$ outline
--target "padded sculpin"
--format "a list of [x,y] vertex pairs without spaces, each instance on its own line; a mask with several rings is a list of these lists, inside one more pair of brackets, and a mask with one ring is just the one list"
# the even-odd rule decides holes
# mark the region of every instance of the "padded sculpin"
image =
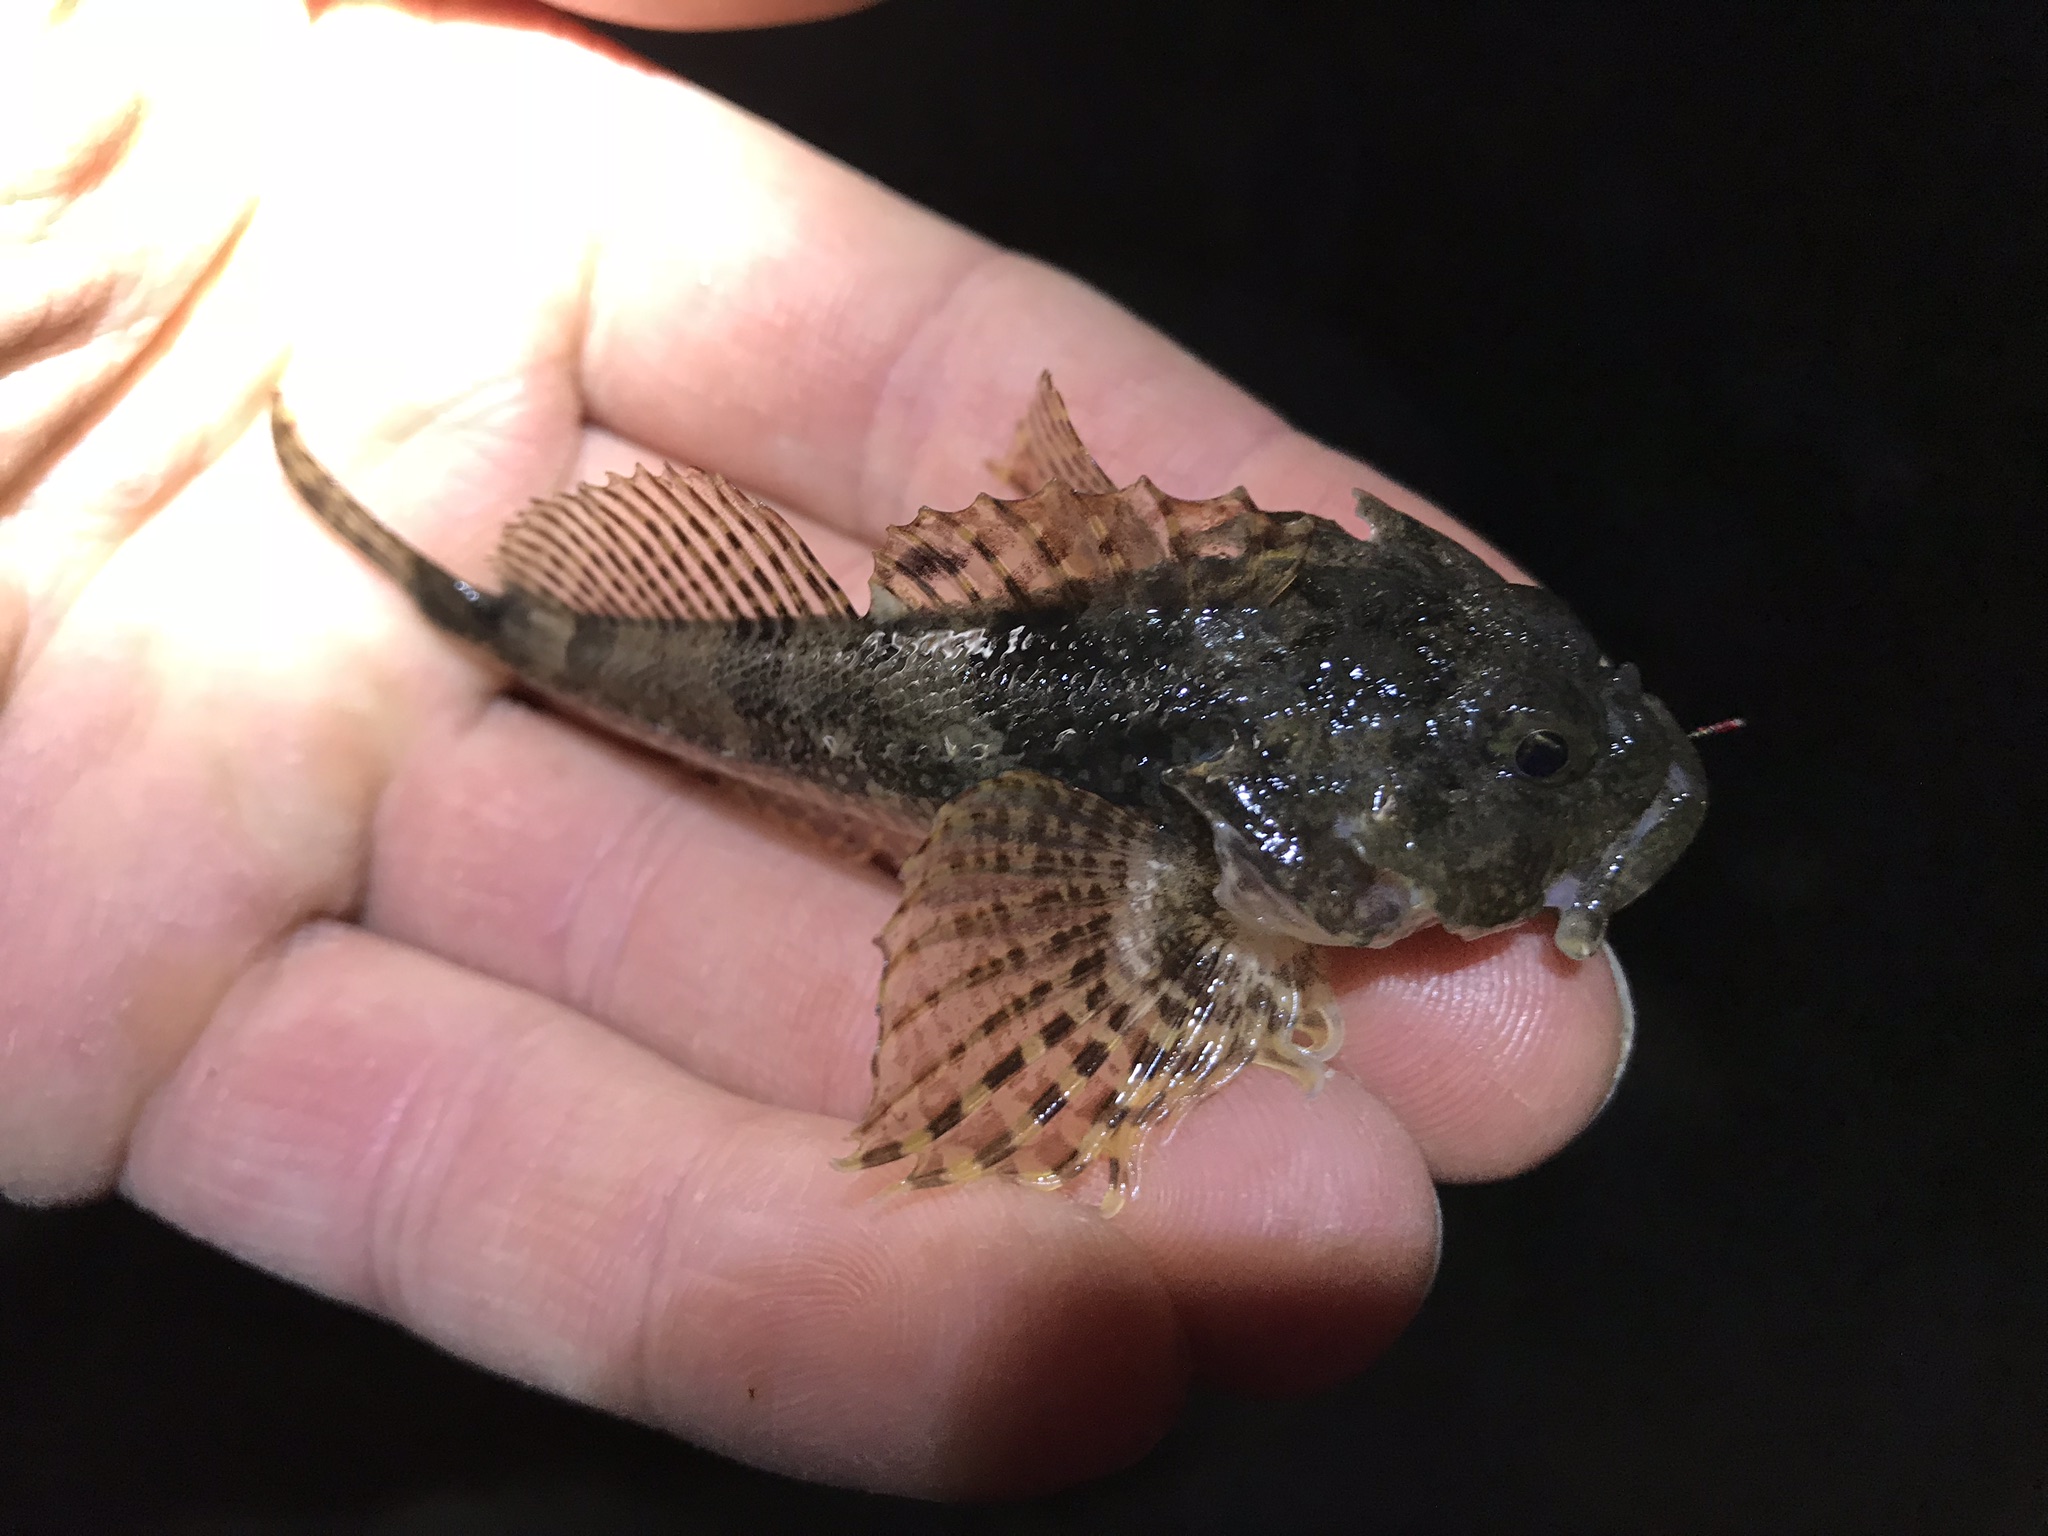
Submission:
[[395,537],[312,460],[281,404],[272,414],[279,459],[308,506],[454,636],[488,650],[565,710],[741,784],[754,799],[902,872],[905,896],[885,932],[874,1094],[846,1167],[905,1166],[904,1183],[929,1188],[991,1173],[1054,1186],[1101,1167],[1111,1210],[1135,1187],[1135,1159],[1146,1134],[1250,1064],[1273,1066],[1313,1089],[1342,1035],[1314,945],[1383,945],[1432,922],[1471,936],[1557,909],[1557,945],[1578,960],[1598,949],[1608,915],[1650,886],[1690,840],[1705,807],[1696,753],[1630,667],[1612,665],[1558,600],[1505,581],[1463,547],[1361,492],[1367,540],[1307,514],[1262,512],[1242,490],[1182,501],[1141,480],[1118,490],[1083,445],[1045,377],[999,469],[1022,499],[987,497],[889,530],[862,616],[777,513],[714,474],[643,470],[536,502],[509,524],[499,549],[500,591],[482,592]]

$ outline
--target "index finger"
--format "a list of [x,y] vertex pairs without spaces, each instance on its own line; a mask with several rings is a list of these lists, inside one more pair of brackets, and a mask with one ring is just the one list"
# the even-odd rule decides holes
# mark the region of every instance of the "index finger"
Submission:
[[1453,532],[1506,568],[1506,562],[1418,496],[1371,468],[1310,439],[1094,289],[1049,266],[992,245],[723,104],[691,93],[667,102],[671,134],[743,146],[749,181],[709,180],[681,199],[622,198],[605,223],[591,283],[582,375],[589,414],[623,436],[688,460],[716,459],[727,472],[869,541],[923,503],[957,507],[990,486],[989,453],[1007,440],[1041,370],[1051,370],[1090,446],[1118,485],[1147,474],[1173,493],[1206,497],[1242,483],[1262,506],[1342,515],[1360,487]]
[[[358,116],[363,80],[382,81],[380,111],[298,177],[319,193],[298,215],[309,305],[298,316],[293,392],[350,377],[343,415],[380,423],[390,436],[457,415],[467,435],[487,422],[516,466],[482,482],[503,498],[554,487],[570,473],[570,412],[672,459],[707,466],[868,541],[924,504],[963,504],[989,485],[988,453],[1006,440],[1040,370],[1052,370],[1097,456],[1120,483],[1145,473],[1173,493],[1204,497],[1242,482],[1263,506],[1342,514],[1359,486],[1483,546],[1411,492],[1364,465],[1313,441],[1082,282],[974,236],[714,96],[550,36],[510,32],[477,49],[440,35],[399,45],[393,33],[419,24],[388,12],[347,10],[324,18],[318,31],[329,107],[309,107],[315,118]],[[421,157],[416,144],[489,145],[488,155]],[[336,291],[377,296],[377,303],[334,303]]]

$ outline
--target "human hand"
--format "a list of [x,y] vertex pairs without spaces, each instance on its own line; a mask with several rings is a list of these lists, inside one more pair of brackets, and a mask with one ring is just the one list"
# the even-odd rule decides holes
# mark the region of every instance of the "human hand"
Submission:
[[[1326,955],[1349,1019],[1340,1073],[1312,1100],[1273,1073],[1248,1073],[1149,1152],[1143,1195],[1111,1223],[1080,1203],[994,1182],[884,1201],[829,1165],[867,1096],[880,930],[895,887],[802,847],[663,767],[499,696],[503,679],[441,638],[294,503],[251,419],[290,337],[288,395],[316,453],[403,534],[478,579],[499,525],[526,497],[640,457],[703,463],[795,509],[804,536],[853,591],[883,526],[973,496],[1039,370],[1052,369],[1110,474],[1197,496],[1243,482],[1262,505],[1341,513],[1355,484],[1424,511],[1371,470],[1307,440],[1084,286],[982,243],[709,97],[634,68],[537,9],[337,9],[306,31],[289,5],[222,0],[206,48],[173,49],[194,11],[89,0],[66,28],[163,13],[135,66],[158,100],[119,166],[48,227],[107,268],[162,276],[112,285],[185,320],[110,374],[66,331],[47,381],[20,344],[0,426],[21,509],[0,527],[0,658],[13,651],[0,727],[0,1182],[18,1200],[74,1200],[119,1187],[189,1232],[501,1371],[796,1475],[924,1494],[1018,1492],[1076,1481],[1132,1458],[1164,1430],[1190,1372],[1246,1391],[1307,1391],[1353,1372],[1406,1323],[1431,1279],[1438,1235],[1430,1179],[1500,1176],[1553,1152],[1596,1112],[1622,1056],[1621,1013],[1607,968],[1572,966],[1536,931]],[[262,213],[232,238],[259,184]]]

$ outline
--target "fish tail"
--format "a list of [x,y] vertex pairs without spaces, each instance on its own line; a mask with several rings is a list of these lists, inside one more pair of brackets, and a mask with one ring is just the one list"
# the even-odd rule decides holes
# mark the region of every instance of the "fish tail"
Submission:
[[461,639],[495,649],[506,607],[503,597],[482,591],[441,566],[393,532],[352,495],[309,453],[281,396],[273,394],[271,409],[272,434],[277,456],[285,474],[308,508],[330,529],[407,592],[424,615],[438,627]]

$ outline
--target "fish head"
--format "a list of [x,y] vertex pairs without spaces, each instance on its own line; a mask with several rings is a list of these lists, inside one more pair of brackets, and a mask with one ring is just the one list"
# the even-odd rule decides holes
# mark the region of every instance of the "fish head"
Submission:
[[1220,753],[1168,772],[1165,782],[1209,823],[1219,866],[1218,901],[1251,926],[1325,944],[1382,946],[1433,923],[1469,938],[1555,911],[1558,949],[1579,960],[1599,949],[1609,916],[1651,887],[1690,843],[1706,811],[1706,782],[1695,747],[1661,702],[1644,691],[1635,667],[1611,663],[1562,601],[1543,589],[1505,582],[1435,533],[1402,529],[1393,553],[1301,582],[1302,623],[1277,612],[1273,672],[1290,674],[1266,694],[1267,708]]

